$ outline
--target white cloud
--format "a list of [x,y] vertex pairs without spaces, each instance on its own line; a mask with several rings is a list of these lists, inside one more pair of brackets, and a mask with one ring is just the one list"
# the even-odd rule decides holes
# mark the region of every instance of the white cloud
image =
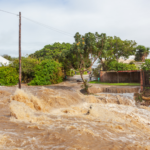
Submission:
[[[80,32],[82,34],[89,32],[94,32],[105,33],[110,36],[114,36],[115,35],[120,37],[123,39],[134,40],[141,45],[150,46],[149,42],[150,38],[150,21],[149,17],[150,11],[149,7],[150,5],[150,1],[146,0],[125,0],[127,1],[119,0],[104,0],[106,1],[98,0],[44,0],[40,1],[30,0],[23,1],[16,0],[7,2],[9,1],[0,1],[0,9],[1,9],[15,13],[21,11],[23,16],[50,26],[60,30],[62,30],[72,34],[72,37],[68,36],[43,27],[39,25],[29,21],[22,18],[22,54],[28,54],[32,53],[37,50],[41,49],[44,45],[49,44],[56,42],[68,42],[73,43],[74,41],[73,36],[76,32]],[[5,54],[9,54],[13,56],[18,56],[18,17],[8,14],[0,12],[1,27],[0,28],[0,55]]]

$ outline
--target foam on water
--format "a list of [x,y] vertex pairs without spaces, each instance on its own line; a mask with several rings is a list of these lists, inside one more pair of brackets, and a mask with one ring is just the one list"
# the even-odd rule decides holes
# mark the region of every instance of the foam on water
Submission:
[[110,93],[112,94],[108,93],[97,93],[96,95],[97,99],[98,97],[101,101],[102,99],[105,100],[106,103],[114,103],[126,105],[135,106],[134,93]]
[[[97,96],[92,95],[88,96],[83,95],[77,91],[54,90],[45,88],[40,88],[34,93],[17,89],[15,93],[11,96],[9,106],[9,110],[11,115],[9,120],[5,119],[9,123],[7,129],[12,126],[13,132],[18,134],[14,135],[10,134],[9,130],[6,132],[0,132],[1,138],[0,136],[1,141],[0,144],[5,150],[9,143],[11,147],[17,148],[30,149],[63,149],[69,150],[78,149],[86,149],[93,150],[106,149],[114,150],[125,149],[146,150],[150,150],[150,111],[146,107],[136,108],[135,102],[133,98],[133,94],[109,94],[105,93],[97,94]],[[22,138],[19,139],[20,133]],[[8,139],[11,139],[11,143]],[[14,127],[13,122],[15,125]]]

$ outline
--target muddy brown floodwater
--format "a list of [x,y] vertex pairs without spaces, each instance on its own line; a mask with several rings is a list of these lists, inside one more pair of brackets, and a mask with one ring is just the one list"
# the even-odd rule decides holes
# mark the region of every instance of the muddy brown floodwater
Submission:
[[150,150],[150,109],[147,107],[137,107],[134,100],[130,97],[118,96],[107,94],[96,96],[93,95],[87,96],[80,93],[80,86],[75,83],[69,83],[65,82],[56,86],[32,87],[23,86],[21,91],[15,87],[0,87],[0,150]]

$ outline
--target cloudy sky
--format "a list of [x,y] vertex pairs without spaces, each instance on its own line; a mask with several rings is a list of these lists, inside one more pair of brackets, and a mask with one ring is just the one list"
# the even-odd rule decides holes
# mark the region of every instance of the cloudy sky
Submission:
[[[11,12],[15,14],[22,13],[22,16],[26,17],[30,19],[49,26],[49,28],[40,25],[25,19],[26,18],[22,18],[22,55],[30,54],[38,50],[42,49],[44,45],[51,44],[55,42],[68,42],[73,43],[74,39],[73,37],[76,32],[80,32],[82,34],[89,32],[105,33],[110,36],[118,36],[122,39],[135,40],[139,45],[143,45],[150,48],[150,0],[0,0],[0,10],[3,10]],[[18,56],[18,27],[19,21],[18,16],[9,14],[4,12],[0,11],[0,55],[7,54],[16,57]]]

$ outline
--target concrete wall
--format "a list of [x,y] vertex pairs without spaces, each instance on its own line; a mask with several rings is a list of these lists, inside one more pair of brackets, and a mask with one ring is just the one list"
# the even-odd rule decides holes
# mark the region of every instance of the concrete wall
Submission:
[[[119,76],[119,82],[126,83],[130,83],[130,78],[132,83],[134,82],[135,83],[140,83],[140,72],[131,72],[131,74],[130,76],[130,72],[118,72]],[[100,78],[101,82],[118,83],[117,82],[117,72],[105,71],[100,71]]]

